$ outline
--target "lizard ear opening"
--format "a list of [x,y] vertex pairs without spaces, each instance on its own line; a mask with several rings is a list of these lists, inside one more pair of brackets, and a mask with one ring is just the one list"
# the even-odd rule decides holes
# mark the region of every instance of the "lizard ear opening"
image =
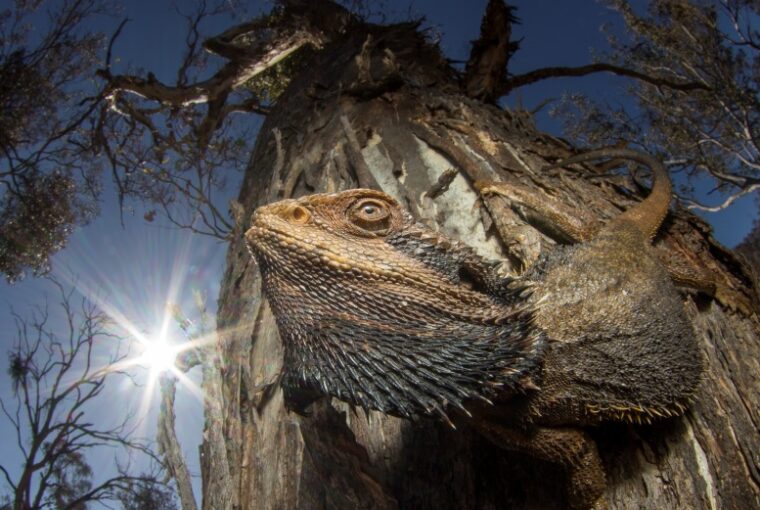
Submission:
[[473,269],[473,268],[466,265],[461,265],[458,269],[457,273],[460,283],[467,285],[473,290],[480,292],[486,292],[487,290],[482,278],[482,274],[477,274]]

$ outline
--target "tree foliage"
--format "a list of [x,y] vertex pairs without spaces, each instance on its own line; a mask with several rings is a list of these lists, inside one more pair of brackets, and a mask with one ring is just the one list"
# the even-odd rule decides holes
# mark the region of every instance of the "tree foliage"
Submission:
[[[690,82],[702,85],[691,90],[681,90],[644,81],[632,82],[626,90],[635,103],[635,108],[600,103],[582,95],[570,95],[554,113],[564,117],[567,133],[578,142],[592,146],[625,142],[641,145],[649,151],[663,155],[671,167],[684,171],[691,177],[709,177],[727,197],[717,206],[699,204],[691,195],[686,201],[691,208],[714,211],[727,207],[737,198],[760,188],[760,41],[756,22],[760,12],[757,2],[746,0],[721,0],[717,3],[694,0],[655,0],[647,4],[646,12],[641,13],[625,0],[611,0],[607,3],[620,13],[627,29],[620,35],[609,32],[611,50],[603,56],[618,65],[644,74],[674,81]],[[693,188],[685,188],[686,195],[693,192]]]
[[126,488],[120,493],[118,498],[124,510],[177,510],[177,506],[176,499],[173,491],[168,487],[154,483],[150,479],[150,475],[148,474],[142,476],[149,481],[135,480],[128,484]]
[[[85,494],[92,489],[92,469],[81,452],[62,449],[62,452],[55,456],[51,472],[49,492],[50,492],[50,501],[54,503],[53,508],[59,509],[86,510],[86,500],[80,500],[80,495]],[[56,446],[46,444],[43,449],[45,453]]]
[[[96,212],[99,187],[97,179],[98,171],[87,137],[87,122],[98,105],[96,100],[86,98],[87,80],[93,75],[103,36],[86,29],[86,24],[106,8],[102,0],[66,0],[58,2],[18,1],[0,11],[0,270],[10,282],[22,277],[28,267],[36,276],[48,270],[50,256],[62,248],[73,228],[84,223]],[[35,25],[48,27],[43,33],[34,32]]]

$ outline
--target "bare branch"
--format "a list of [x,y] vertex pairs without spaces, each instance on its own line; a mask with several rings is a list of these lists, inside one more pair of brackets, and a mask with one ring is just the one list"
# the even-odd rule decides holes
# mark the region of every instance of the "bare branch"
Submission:
[[[228,95],[258,74],[276,64],[305,45],[321,46],[335,34],[343,30],[351,18],[345,10],[334,4],[321,4],[318,10],[309,3],[291,0],[284,2],[285,8],[278,22],[273,22],[269,16],[235,26],[204,42],[204,48],[230,60],[212,78],[190,85],[167,86],[150,75],[146,78],[128,75],[114,77],[107,68],[99,70],[97,74],[106,81],[105,96],[120,91],[133,93],[141,97],[176,107],[181,107],[199,103],[207,103]],[[336,13],[324,13],[326,5]],[[190,25],[197,28],[198,18]],[[330,14],[339,14],[331,19]]]
[[107,71],[110,70],[111,66],[113,47],[116,41],[120,35],[123,29],[129,20],[128,18],[124,18],[120,23],[110,39],[107,49],[105,61]]
[[[277,80],[257,77],[305,46],[320,47],[356,20],[342,7],[332,2],[309,2],[302,0],[281,0],[271,14],[234,26],[200,44],[200,26],[204,19],[228,10],[229,4],[222,2],[212,4],[202,0],[193,14],[183,14],[188,24],[185,55],[178,70],[175,84],[162,82],[149,72],[144,76],[114,74],[108,65],[96,73],[104,82],[100,96],[108,107],[101,109],[90,145],[97,148],[109,164],[122,207],[126,196],[157,204],[169,222],[178,227],[225,240],[232,228],[228,215],[213,204],[212,195],[222,188],[227,179],[221,172],[245,167],[251,142],[246,128],[233,124],[230,115],[237,112],[267,114],[273,97],[272,87],[278,88]],[[205,64],[201,56],[201,49],[226,60],[209,78],[193,81],[191,74]],[[145,213],[146,221],[153,221],[155,210]]]
[[738,199],[755,191],[760,189],[760,181],[756,180],[748,180],[747,184],[743,186],[736,192],[727,197],[722,203],[716,206],[707,206],[692,199],[682,199],[686,208],[693,210],[699,210],[707,212],[718,212],[727,208]]
[[665,87],[679,91],[710,90],[707,86],[699,82],[677,82],[664,78],[660,78],[623,67],[607,63],[595,63],[589,65],[574,67],[548,67],[539,69],[509,78],[500,92],[500,96],[509,94],[513,89],[547,79],[562,77],[578,77],[601,72],[610,72],[616,75],[630,77],[660,87]]
[[13,481],[7,470],[1,464],[0,466],[0,470],[3,474],[7,484],[9,485],[11,489],[15,491],[16,487],[16,486]]

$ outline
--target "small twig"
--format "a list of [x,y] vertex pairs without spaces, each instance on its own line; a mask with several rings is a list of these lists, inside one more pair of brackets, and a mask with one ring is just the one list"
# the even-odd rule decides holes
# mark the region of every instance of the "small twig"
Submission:
[[426,193],[427,197],[434,199],[446,192],[453,181],[458,174],[458,171],[454,168],[449,168],[442,173],[437,180]]
[[129,18],[124,18],[121,22],[114,33],[110,39],[107,50],[106,59],[105,58],[106,69],[110,70],[111,66],[112,51],[114,46],[115,42],[121,33],[124,27],[129,20]]

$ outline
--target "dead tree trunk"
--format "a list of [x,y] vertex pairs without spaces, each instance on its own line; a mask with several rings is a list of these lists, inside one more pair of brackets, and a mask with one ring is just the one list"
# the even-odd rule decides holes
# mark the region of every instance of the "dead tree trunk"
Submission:
[[[526,235],[541,237],[495,198],[484,208],[472,184],[476,179],[506,180],[546,192],[589,217],[605,221],[639,199],[629,177],[611,178],[592,171],[540,170],[571,151],[566,143],[533,130],[529,119],[467,97],[448,64],[411,23],[387,27],[363,26],[335,39],[319,51],[283,95],[262,129],[239,197],[247,219],[257,206],[287,197],[361,186],[379,188],[396,198],[418,217],[455,238],[462,239],[490,258],[509,259],[507,245],[499,240],[498,229],[523,229]],[[270,309],[262,296],[259,274],[243,243],[244,224],[231,244],[220,300],[219,315],[223,417],[207,422],[221,424],[226,442],[228,467],[236,492],[232,506],[241,509],[330,508],[491,508],[544,509],[564,507],[562,475],[556,468],[524,456],[494,448],[471,430],[454,430],[433,421],[416,423],[351,408],[341,402],[323,402],[311,417],[304,418],[285,412],[281,390],[274,385],[281,367],[282,349]],[[647,426],[609,425],[593,430],[609,476],[607,496],[613,508],[747,508],[760,506],[760,414],[758,321],[730,312],[715,302],[684,292],[684,304],[692,318],[709,366],[698,399],[686,416]],[[659,248],[715,273],[725,284],[748,296],[755,291],[746,271],[736,258],[713,240],[704,222],[678,209],[669,218],[655,242]],[[204,508],[214,508],[219,485],[216,467],[204,457]]]

